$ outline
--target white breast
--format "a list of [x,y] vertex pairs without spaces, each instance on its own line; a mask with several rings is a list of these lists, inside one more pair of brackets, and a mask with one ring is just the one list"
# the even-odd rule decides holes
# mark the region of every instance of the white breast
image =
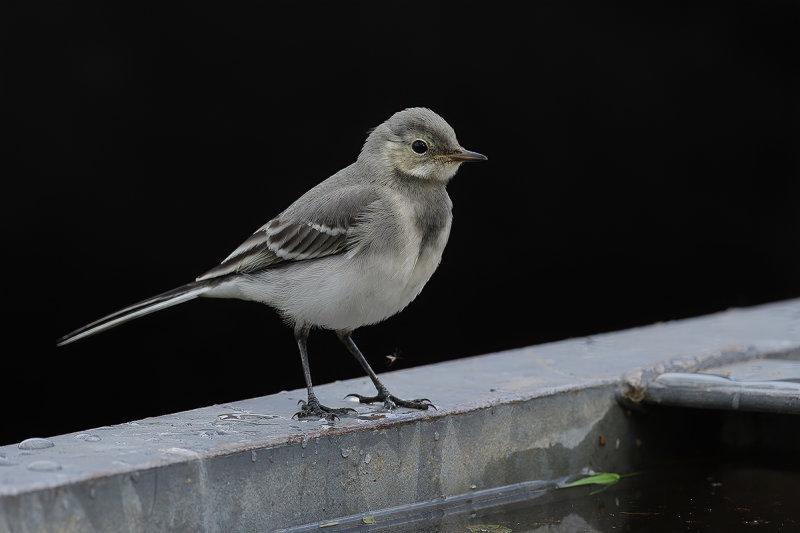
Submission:
[[357,247],[346,253],[311,260],[289,263],[248,276],[237,277],[234,283],[206,294],[213,297],[230,297],[258,301],[274,307],[292,321],[333,330],[353,330],[362,326],[379,322],[401,311],[417,296],[439,265],[450,230],[450,221],[424,246],[419,231],[413,231],[414,215],[409,206],[401,203],[393,219],[403,228],[398,234],[405,237],[389,246]]

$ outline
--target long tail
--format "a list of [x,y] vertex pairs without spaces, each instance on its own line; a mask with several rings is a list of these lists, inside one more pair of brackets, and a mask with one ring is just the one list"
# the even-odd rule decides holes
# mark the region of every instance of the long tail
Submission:
[[61,346],[112,328],[129,321],[166,308],[191,300],[196,298],[213,287],[219,284],[219,278],[200,281],[195,281],[137,303],[106,316],[68,334],[58,340],[56,345]]

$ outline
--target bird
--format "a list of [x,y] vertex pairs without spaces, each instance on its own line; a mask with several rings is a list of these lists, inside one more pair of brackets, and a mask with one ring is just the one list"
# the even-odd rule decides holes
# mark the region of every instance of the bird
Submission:
[[401,407],[423,410],[436,406],[427,398],[405,400],[391,394],[368,363],[351,336],[361,326],[376,324],[400,312],[417,297],[440,263],[451,230],[453,205],[446,188],[462,163],[489,159],[460,145],[452,127],[439,114],[423,106],[400,110],[369,132],[356,161],[308,190],[286,209],[259,228],[219,264],[191,282],[109,314],[58,339],[60,347],[143,316],[199,297],[239,299],[263,303],[275,309],[292,329],[300,354],[308,398],[300,401],[296,417],[333,419],[351,414],[355,410],[330,408],[321,403],[314,392],[308,358],[307,340],[312,329],[332,330],[365,371],[378,391],[374,396],[348,394],[362,404],[382,403],[387,411]]

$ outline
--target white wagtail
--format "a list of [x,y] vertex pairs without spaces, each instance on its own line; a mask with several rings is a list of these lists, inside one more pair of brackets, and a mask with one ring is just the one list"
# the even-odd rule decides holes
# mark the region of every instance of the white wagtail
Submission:
[[261,302],[275,308],[294,329],[308,391],[308,402],[301,402],[299,417],[319,416],[331,418],[353,410],[329,408],[320,404],[313,390],[307,354],[307,339],[312,326],[333,330],[350,353],[357,359],[378,390],[374,397],[351,394],[362,403],[383,402],[387,410],[400,406],[425,410],[432,405],[429,399],[403,400],[392,395],[380,381],[350,336],[360,326],[375,324],[403,310],[418,295],[439,264],[451,229],[452,204],[445,187],[463,162],[488,159],[483,155],[461,148],[449,123],[427,108],[410,108],[395,114],[370,132],[357,160],[308,191],[275,218],[257,230],[216,267],[187,284],[138,303],[97,320],[61,338],[57,344],[64,345],[153,312],[199,297],[231,298]]

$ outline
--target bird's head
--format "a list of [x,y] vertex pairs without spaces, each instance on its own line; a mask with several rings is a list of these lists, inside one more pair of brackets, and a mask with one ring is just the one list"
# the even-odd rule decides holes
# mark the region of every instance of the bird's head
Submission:
[[411,176],[421,179],[446,182],[454,176],[461,163],[470,161],[487,160],[486,156],[466,150],[459,145],[453,128],[439,115],[427,108],[409,108],[394,114],[386,121],[371,131],[359,157],[402,176]]

